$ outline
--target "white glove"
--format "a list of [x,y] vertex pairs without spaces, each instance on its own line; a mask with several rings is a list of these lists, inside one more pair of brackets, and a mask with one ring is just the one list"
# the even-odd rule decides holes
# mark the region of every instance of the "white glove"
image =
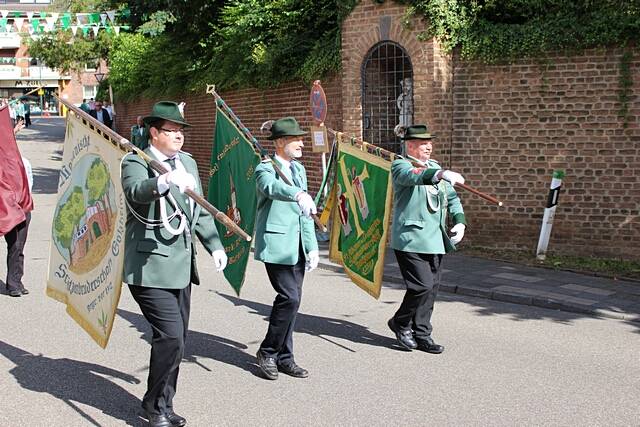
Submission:
[[302,212],[306,217],[310,217],[312,213],[313,214],[317,214],[317,209],[315,204],[313,200],[309,194],[305,192],[300,192],[297,196],[297,202]]
[[464,184],[465,180],[463,176],[460,174],[456,172],[454,172],[450,170],[444,170],[441,175],[441,178],[447,181],[452,185],[454,186],[459,183],[460,184]]
[[181,193],[184,193],[188,189],[194,190],[196,186],[196,181],[194,177],[183,169],[176,169],[164,174],[165,178],[167,184],[172,184],[176,185]]
[[451,242],[455,245],[456,245],[463,239],[466,227],[466,225],[461,223],[458,223],[449,231],[453,234],[450,238]]
[[220,272],[223,271],[227,264],[228,260],[228,258],[224,250],[215,250],[212,254],[216,268],[216,271]]
[[309,272],[317,268],[319,261],[319,252],[316,250],[308,252],[308,259],[305,264],[305,272]]

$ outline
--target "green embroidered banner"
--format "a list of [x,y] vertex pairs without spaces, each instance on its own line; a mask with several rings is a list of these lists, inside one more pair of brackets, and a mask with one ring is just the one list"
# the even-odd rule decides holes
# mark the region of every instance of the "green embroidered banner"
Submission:
[[[256,209],[256,185],[254,175],[254,170],[260,159],[254,150],[252,144],[239,129],[235,122],[226,115],[221,109],[217,107],[215,136],[211,161],[210,177],[208,189],[208,200],[221,210],[248,234],[252,235],[254,230]],[[224,225],[216,222],[217,227],[228,258],[228,264],[224,271],[225,277],[238,295],[244,282],[246,269],[250,252],[251,243],[244,240],[227,229]]]
[[336,197],[333,209],[333,224],[331,234],[330,259],[343,265],[347,274],[353,282],[375,298],[379,298],[381,289],[392,196],[390,173],[391,162],[346,143],[341,143],[337,157],[337,171],[333,190]]

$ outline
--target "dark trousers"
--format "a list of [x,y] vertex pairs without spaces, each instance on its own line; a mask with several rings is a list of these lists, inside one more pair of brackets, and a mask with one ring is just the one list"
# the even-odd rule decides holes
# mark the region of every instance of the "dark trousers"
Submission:
[[32,123],[30,117],[30,113],[26,113],[25,116],[25,127],[27,127],[31,126]]
[[296,318],[302,295],[302,287],[305,271],[305,255],[301,245],[300,245],[298,262],[294,265],[286,265],[265,263],[266,270],[272,285],[277,294],[272,307],[267,334],[260,347],[261,353],[266,357],[274,357],[278,363],[288,363],[294,361],[292,336]]
[[153,333],[147,389],[142,402],[143,409],[152,414],[164,414],[173,411],[172,400],[176,391],[180,363],[183,357],[188,327],[190,309],[191,285],[183,289],[171,289],[153,288],[134,285],[129,285],[129,289],[140,308],[144,316],[151,325]]
[[7,243],[7,274],[6,281],[7,291],[16,290],[20,290],[24,288],[22,281],[24,273],[24,249],[26,242],[31,217],[31,213],[27,212],[25,221],[16,226],[4,236]]
[[402,330],[412,329],[417,339],[422,339],[430,336],[433,328],[430,321],[441,278],[442,254],[423,254],[406,252],[395,250],[396,258],[407,289],[406,293],[400,307],[394,316],[395,323]]

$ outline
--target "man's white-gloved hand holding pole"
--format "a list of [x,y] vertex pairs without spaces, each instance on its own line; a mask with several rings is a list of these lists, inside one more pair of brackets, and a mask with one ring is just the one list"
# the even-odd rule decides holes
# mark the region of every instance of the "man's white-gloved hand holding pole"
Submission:
[[462,223],[459,223],[452,227],[451,231],[452,235],[450,238],[451,242],[455,245],[456,245],[463,239],[466,227],[466,225]]
[[212,254],[217,272],[219,272],[223,271],[227,264],[228,260],[228,258],[224,250],[215,250]]
[[319,263],[319,252],[316,250],[308,252],[308,259],[305,264],[305,271],[308,272],[312,271],[317,268],[317,267]]
[[315,204],[312,198],[307,192],[301,192],[296,195],[297,202],[302,212],[306,217],[310,217],[312,213],[313,214],[317,214],[317,209]]
[[194,190],[196,186],[196,181],[194,177],[183,169],[175,169],[160,176],[158,181],[164,181],[167,185],[172,184],[176,185],[181,193],[183,193],[188,189]]
[[460,174],[456,172],[449,170],[438,171],[439,177],[439,178],[448,181],[451,185],[455,186],[457,184],[464,184],[465,180],[463,176]]

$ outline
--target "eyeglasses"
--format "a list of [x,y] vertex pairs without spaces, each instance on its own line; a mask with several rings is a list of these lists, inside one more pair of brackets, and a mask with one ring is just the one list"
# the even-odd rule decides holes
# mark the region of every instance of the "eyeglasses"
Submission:
[[180,128],[181,129],[170,129],[160,128],[161,131],[165,132],[165,134],[184,134],[184,129]]

